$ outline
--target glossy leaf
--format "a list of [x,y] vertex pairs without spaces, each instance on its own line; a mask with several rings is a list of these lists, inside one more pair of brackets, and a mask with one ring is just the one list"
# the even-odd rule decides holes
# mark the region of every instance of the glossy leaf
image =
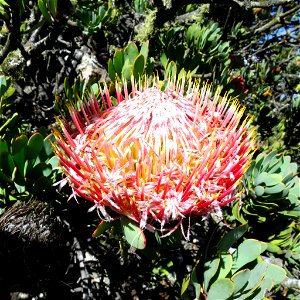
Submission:
[[37,157],[41,150],[43,146],[44,139],[42,135],[39,133],[34,133],[29,139],[27,145],[26,155],[28,159],[32,159]]
[[19,171],[22,176],[25,176],[24,168],[25,166],[26,153],[26,149],[28,141],[28,139],[25,135],[21,135],[14,140],[12,144],[12,155],[15,163],[18,168]]
[[124,63],[124,54],[122,49],[118,49],[114,54],[113,61],[113,66],[115,70],[119,77],[120,78],[121,78],[122,70]]
[[129,60],[130,64],[133,64],[136,57],[138,56],[139,52],[137,47],[135,43],[133,42],[129,42],[127,46],[125,47],[124,52],[124,61]]
[[114,82],[116,79],[114,65],[113,67],[113,62],[110,58],[109,60],[108,63],[108,74],[112,82]]
[[51,23],[53,22],[53,19],[48,11],[47,2],[46,0],[38,0],[38,6],[43,15],[48,22]]
[[11,175],[13,172],[15,166],[14,161],[12,157],[9,152],[8,146],[6,141],[1,141],[0,139],[0,157],[1,155],[0,164],[0,168],[7,176],[11,176]]
[[131,77],[133,73],[133,66],[134,65],[130,64],[129,60],[126,60],[122,69],[122,78],[123,78],[128,81],[130,81]]
[[148,58],[149,48],[149,40],[145,41],[142,45],[140,51],[140,55],[141,53],[144,57],[144,61],[146,65],[146,63]]
[[227,252],[233,244],[237,242],[237,240],[241,238],[246,231],[247,233],[248,228],[249,228],[247,224],[244,224],[237,227],[230,231],[223,237],[219,243],[218,247],[221,252]]
[[134,62],[133,69],[133,74],[135,79],[138,80],[139,77],[143,74],[145,66],[145,61],[144,56],[140,54],[140,55],[137,56]]

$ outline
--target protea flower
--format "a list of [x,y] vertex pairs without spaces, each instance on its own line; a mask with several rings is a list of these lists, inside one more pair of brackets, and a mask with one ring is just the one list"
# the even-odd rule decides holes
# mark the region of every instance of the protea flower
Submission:
[[54,147],[64,172],[75,193],[94,203],[104,220],[111,220],[110,212],[114,211],[138,223],[141,228],[152,228],[157,226],[164,230],[167,223],[179,225],[186,216],[207,214],[216,208],[227,204],[235,199],[234,191],[248,167],[254,148],[254,130],[249,129],[251,118],[246,117],[242,120],[244,109],[236,100],[231,101],[225,96],[221,98],[219,90],[213,94],[209,84],[203,87],[191,82],[187,85],[170,81],[163,90],[158,79],[150,80],[146,79],[137,84],[132,82],[130,95],[126,83],[121,90],[121,83],[116,86],[116,105],[112,105],[115,99],[111,97],[107,88],[101,91],[102,100],[100,104],[94,96],[90,100],[80,102],[80,112],[74,105],[69,107],[72,123],[67,122],[66,118],[57,119],[60,130],[53,130],[57,141]]

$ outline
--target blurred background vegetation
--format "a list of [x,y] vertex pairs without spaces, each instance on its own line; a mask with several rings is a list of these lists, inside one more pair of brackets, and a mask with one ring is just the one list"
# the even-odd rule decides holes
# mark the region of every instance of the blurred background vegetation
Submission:
[[[0,0],[0,239],[0,299],[20,299],[19,291],[28,299],[130,299],[192,299],[206,296],[210,299],[264,299],[298,299],[300,288],[299,178],[300,114],[300,31],[300,1],[282,0],[255,1],[247,0],[200,0],[196,1],[164,0],[101,1],[73,0]],[[90,238],[100,220],[95,212],[87,212],[89,208],[84,202],[78,204],[67,200],[72,192],[64,183],[51,147],[51,126],[55,121],[54,116],[64,110],[67,102],[86,96],[90,91],[99,96],[99,83],[107,83],[114,92],[114,80],[155,73],[163,80],[171,76],[183,76],[222,87],[222,93],[237,97],[252,117],[257,130],[257,153],[252,165],[244,177],[242,192],[242,208],[239,201],[225,209],[223,219],[214,216],[208,220],[195,219],[190,242],[180,241],[180,237],[150,243],[148,251],[132,251],[124,238],[111,228],[96,239]],[[227,297],[218,291],[231,290],[233,281],[235,285],[234,293]],[[247,259],[248,251],[244,251],[245,244],[257,254]],[[239,255],[231,255],[232,248],[241,249]],[[241,286],[247,272],[249,286]],[[268,261],[272,266],[268,271],[261,261]],[[284,269],[287,275],[280,280],[282,273],[276,266]],[[227,235],[235,229],[234,239]],[[257,277],[258,283],[249,279]],[[238,256],[245,258],[243,264]]]

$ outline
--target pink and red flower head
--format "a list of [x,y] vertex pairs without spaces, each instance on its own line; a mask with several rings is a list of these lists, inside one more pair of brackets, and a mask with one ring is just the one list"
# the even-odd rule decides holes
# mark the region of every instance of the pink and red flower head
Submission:
[[127,217],[136,222],[144,229],[160,222],[161,229],[170,221],[176,221],[179,225],[185,216],[206,214],[216,208],[227,204],[235,199],[234,191],[249,165],[254,149],[254,130],[250,128],[250,119],[243,116],[244,109],[235,101],[229,101],[226,96],[220,97],[220,91],[212,92],[211,87],[207,85],[201,88],[196,84],[191,83],[185,88],[184,83],[169,82],[162,91],[159,80],[155,79],[132,85],[132,91],[130,95],[125,84],[122,95],[120,86],[117,86],[117,103],[115,107],[106,87],[102,92],[102,110],[98,101],[93,97],[88,101],[80,103],[81,110],[70,107],[71,123],[58,118],[59,130],[55,128],[54,132],[57,142],[54,146],[64,172],[75,193],[94,203],[104,219],[111,220],[107,208]]

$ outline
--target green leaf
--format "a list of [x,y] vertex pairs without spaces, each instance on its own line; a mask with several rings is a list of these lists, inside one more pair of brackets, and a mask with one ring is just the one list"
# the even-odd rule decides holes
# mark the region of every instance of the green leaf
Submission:
[[165,71],[164,78],[168,80],[169,79],[174,80],[172,79],[176,78],[177,72],[177,66],[175,62],[174,61],[170,61],[167,65],[167,67]]
[[254,181],[254,185],[257,186],[264,182],[265,182],[266,178],[267,179],[269,175],[267,172],[263,172],[261,173],[256,177],[255,177]]
[[246,299],[264,299],[264,297],[267,291],[272,289],[271,288],[273,287],[273,283],[271,279],[272,278],[264,278],[261,282],[260,286],[256,289],[255,288],[255,293],[254,291],[250,293],[249,292],[249,297]]
[[129,60],[126,60],[122,69],[122,79],[123,77],[126,81],[130,81],[131,77],[133,73],[133,66],[134,65],[130,64]]
[[265,188],[261,186],[260,187],[259,185],[255,187],[254,190],[255,194],[259,197],[261,197],[265,192]]
[[125,47],[124,52],[124,61],[126,61],[128,59],[131,65],[133,64],[135,59],[139,54],[138,48],[134,42],[129,42],[127,46]]
[[49,158],[53,156],[53,148],[51,142],[54,142],[55,138],[54,138],[53,134],[49,134],[44,140],[42,149],[41,150],[38,156],[40,160],[41,161],[45,161]]
[[48,4],[49,6],[50,11],[53,17],[56,17],[57,9],[57,0],[49,0]]
[[211,279],[215,276],[218,270],[220,262],[220,257],[216,257],[205,262],[204,264],[204,268],[203,279],[204,277],[203,283],[204,289],[207,291],[209,287]]
[[278,254],[282,254],[282,251],[280,247],[276,245],[269,243],[268,244],[267,250],[270,252],[276,253]]
[[132,221],[130,220],[126,217],[121,217],[121,224],[125,238],[132,248],[133,247],[139,249],[144,249],[146,246],[146,239],[143,230]]
[[219,243],[218,248],[221,252],[227,252],[234,243],[237,242],[238,239],[242,237],[245,232],[247,232],[247,231],[249,227],[246,223],[235,228],[229,232],[224,236],[223,237]]
[[[15,113],[7,120],[6,121],[0,128],[0,133],[6,129],[8,128],[12,128],[16,123],[19,117],[18,113]],[[0,109],[1,111],[1,106]]]
[[24,185],[20,185],[15,181],[14,180],[14,185],[18,193],[20,193],[20,194],[25,192],[26,190],[25,186]]
[[51,165],[52,169],[53,171],[53,169],[58,167],[59,165],[59,161],[58,157],[54,156],[48,160],[47,163]]
[[226,276],[231,270],[233,263],[232,255],[227,253],[222,253],[220,256],[220,260],[218,274],[218,279],[223,278],[227,277]]
[[5,94],[9,87],[11,82],[11,79],[5,76],[1,75],[0,78],[0,98]]
[[38,0],[38,6],[40,10],[42,13],[42,14],[49,23],[52,23],[53,21],[53,20],[50,14],[49,14],[46,0]]
[[119,219],[109,222],[102,220],[104,221],[101,221],[93,233],[92,236],[95,238],[99,236],[106,231],[115,225],[115,224],[120,220]]
[[245,269],[237,272],[232,276],[231,280],[233,281],[234,285],[234,294],[238,293],[239,292],[245,288],[249,279],[251,273],[249,269]]
[[133,73],[134,77],[136,80],[143,74],[145,65],[145,61],[144,56],[140,54],[136,58],[133,65]]
[[109,60],[108,63],[108,74],[112,82],[114,82],[116,79],[114,65],[113,67],[113,62],[110,58]]
[[162,64],[162,65],[166,70],[167,62],[168,64],[168,59],[165,53],[163,53],[160,58],[160,60]]
[[271,278],[274,284],[280,284],[286,277],[286,271],[281,267],[274,264],[269,264],[266,273],[266,277],[267,277]]
[[12,144],[12,155],[15,163],[18,168],[19,171],[22,176],[25,176],[25,170],[24,165],[25,167],[26,148],[27,147],[28,139],[25,135],[21,135],[14,140]]
[[280,183],[276,185],[271,187],[266,187],[265,190],[265,194],[274,194],[282,192],[285,188],[285,185],[282,183]]
[[264,158],[263,163],[263,169],[264,171],[268,169],[269,167],[269,165],[272,159],[277,155],[277,151],[273,151],[271,152]]
[[241,223],[242,223],[244,226],[247,222],[243,216],[241,212],[240,205],[239,206],[239,201],[236,201],[234,204],[233,208],[232,209],[232,213],[235,218]]
[[51,165],[44,162],[41,162],[36,165],[35,165],[30,174],[30,177],[35,177],[33,178],[42,177],[40,176],[48,177],[52,172],[52,167]]
[[265,183],[267,187],[270,187],[281,183],[283,179],[282,175],[278,174],[269,174],[265,180],[264,179],[264,183]]
[[184,294],[188,287],[190,283],[190,274],[189,274],[187,275],[183,278],[183,279],[181,287],[181,296]]
[[198,269],[198,267],[200,260],[197,260],[196,264],[195,265],[192,270],[190,279],[192,284],[193,284],[195,291],[196,300],[200,298],[201,291],[201,287],[197,273]]
[[246,287],[245,290],[254,290],[261,284],[264,277],[266,273],[268,266],[267,262],[261,261],[251,270],[251,273]]
[[149,40],[148,40],[144,42],[143,43],[140,50],[140,55],[141,53],[144,57],[144,63],[146,64],[148,58],[149,46]]
[[1,156],[0,163],[0,168],[7,176],[11,177],[14,170],[15,166],[13,159],[9,152],[8,146],[6,141],[0,141],[0,158]]
[[230,299],[231,295],[232,296],[234,290],[234,286],[233,282],[230,279],[226,278],[222,278],[224,279],[220,279],[214,282],[209,290],[207,295],[206,300],[214,300],[218,299],[219,300],[223,300]]
[[122,49],[118,49],[114,54],[113,61],[113,66],[115,70],[119,77],[120,79],[122,75],[122,70],[124,63],[124,54]]
[[240,244],[237,249],[233,256],[234,256],[235,260],[233,265],[232,272],[234,272],[238,270],[250,262],[251,262],[259,257],[259,256],[263,251],[261,243],[259,241],[252,239],[247,239]]
[[27,146],[27,155],[26,155],[28,159],[33,159],[37,157],[41,150],[43,146],[44,140],[43,136],[39,133],[36,133],[32,135],[28,141]]
[[51,186],[52,182],[47,178],[48,177],[42,176],[36,180],[33,185],[31,191],[34,195],[36,193],[40,193],[44,191],[50,186]]

